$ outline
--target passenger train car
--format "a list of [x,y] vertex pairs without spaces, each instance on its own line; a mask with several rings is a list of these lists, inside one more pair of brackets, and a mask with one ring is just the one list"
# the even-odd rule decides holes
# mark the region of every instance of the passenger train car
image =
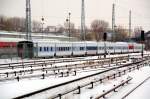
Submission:
[[20,41],[22,42],[18,42],[17,46],[18,52],[18,56],[21,57],[55,57],[74,56],[94,55],[98,55],[106,53],[115,54],[120,53],[126,53],[141,52],[142,50],[142,44],[133,43],[121,42],[114,42],[116,43],[108,42],[96,42],[92,41],[80,42],[62,42],[58,41],[54,42],[50,41],[32,41],[34,42],[28,41]]
[[124,53],[141,52],[142,50],[142,44],[135,43],[119,42],[96,42],[92,41],[78,42],[71,42],[57,41],[53,41],[39,40],[27,41],[23,39],[0,39],[0,57],[7,55],[8,57],[15,56],[23,58],[27,58],[42,57],[59,57],[76,56],[95,55],[101,55],[105,53],[109,54]]
[[17,56],[18,51],[17,50],[17,45],[19,41],[23,40],[25,39],[20,39],[6,38],[0,38],[0,58],[4,58],[9,57]]

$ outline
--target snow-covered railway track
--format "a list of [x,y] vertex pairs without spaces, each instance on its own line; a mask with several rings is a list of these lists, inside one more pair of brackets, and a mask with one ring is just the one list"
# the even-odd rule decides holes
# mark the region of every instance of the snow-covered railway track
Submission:
[[101,59],[86,59],[82,60],[84,59],[80,60],[82,59],[78,60],[74,60],[77,62],[65,62],[64,60],[64,63],[67,63],[65,65],[60,63],[61,64],[59,64],[55,62],[56,63],[52,65],[51,63],[44,61],[44,66],[42,61],[42,63],[27,63],[29,62],[21,64],[18,63],[17,65],[15,64],[14,64],[10,66],[10,65],[5,67],[1,66],[0,69],[1,67],[0,72],[0,74],[6,74],[8,77],[8,74],[10,74],[14,73],[16,76],[16,73],[19,73],[31,71],[32,73],[32,71],[36,71],[41,70],[41,71],[50,70],[57,71],[55,70],[71,69],[76,67],[79,68],[77,67],[81,68],[77,65],[84,65],[86,68],[86,65],[91,65],[95,63],[101,64],[101,65],[106,63],[109,64],[107,63],[111,61],[114,62],[112,61],[118,62],[114,60],[120,60],[118,61],[125,59],[123,60],[127,60],[127,59],[126,55],[125,57],[117,57],[112,60],[109,59],[111,58]]
[[[113,62],[110,63],[110,60],[106,59],[107,60],[102,60],[96,61],[92,63],[85,64],[79,63],[81,64],[67,65],[56,67],[35,67],[29,68],[17,69],[1,71],[0,72],[1,78],[0,76],[0,81],[10,80],[14,80],[17,79],[19,81],[21,79],[27,78],[40,77],[44,78],[48,76],[53,76],[53,75],[57,76],[61,75],[63,77],[65,75],[69,76],[69,74],[77,75],[75,74],[77,73],[87,71],[92,71],[93,69],[97,70],[102,69],[102,70],[111,68],[113,66],[107,65],[110,64],[112,65]],[[120,61],[116,63],[114,64],[120,64],[124,62],[125,60]],[[38,72],[40,73],[35,73]]]
[[[40,59],[34,60],[28,61],[30,60],[26,61],[23,61],[23,60],[19,62],[7,63],[0,64],[0,70],[10,69],[21,68],[34,67],[43,66],[52,65],[58,63],[67,62],[71,62],[84,61],[99,60],[103,60],[105,59],[98,56],[94,56],[98,58],[91,59],[93,58],[90,59],[89,57],[91,56],[86,57],[88,58],[84,57],[80,57],[68,58],[64,58],[50,59]],[[126,53],[125,55],[115,56],[104,58],[106,59],[110,59],[110,58],[115,60],[123,58],[129,58],[129,57]],[[139,56],[141,55],[132,55],[132,57],[135,56],[133,57]],[[148,55],[147,53],[146,55]]]
[[138,88],[144,84],[144,83],[150,79],[150,76],[148,77],[143,81],[134,88],[121,98],[121,99],[125,99],[131,94]]
[[[76,75],[76,73],[80,72],[84,72],[84,70],[88,70],[89,72],[93,68],[98,69],[96,70],[103,69],[101,70],[112,68],[110,67],[115,67],[110,65],[112,65],[113,64],[122,66],[121,65],[125,63],[126,65],[126,60],[122,60],[123,58],[127,59],[126,57],[122,57],[120,58],[116,58],[117,61],[111,61],[111,59],[99,60],[95,59],[97,60],[93,60],[89,62],[88,62],[89,60],[84,63],[75,64],[60,66],[49,66],[35,67],[23,68],[7,70],[1,70],[0,73],[0,81],[13,80],[18,80],[18,81],[22,79],[28,78],[32,78],[37,77],[42,78],[44,79],[45,77],[54,76],[61,76],[63,77],[64,75],[69,76],[71,74]],[[134,62],[139,60],[137,59],[138,60],[134,60]],[[118,61],[117,59],[122,59]],[[109,63],[109,67],[108,65]]]
[[[115,79],[116,77],[120,77],[122,75],[126,74],[127,72],[131,72],[132,70],[139,69],[141,67],[145,66],[144,64],[150,63],[149,62],[149,60],[147,59],[143,60],[142,60],[132,63],[126,64],[121,66],[109,68],[110,69],[105,70],[85,76],[75,79],[58,84],[51,86],[35,91],[28,93],[14,98],[17,99],[31,97],[32,97],[36,98],[35,97],[42,94],[43,93],[47,94],[46,96],[51,99],[56,98],[60,98],[69,93],[76,93],[80,94],[81,92],[81,88],[82,88],[86,87],[91,86],[92,89],[93,85],[93,84],[98,83],[100,84],[101,83],[104,81],[111,79]],[[119,69],[120,69],[120,71],[115,71]],[[66,89],[64,91],[64,88],[68,88]],[[57,90],[55,89],[59,89],[59,91]],[[105,76],[102,75],[105,74]]]

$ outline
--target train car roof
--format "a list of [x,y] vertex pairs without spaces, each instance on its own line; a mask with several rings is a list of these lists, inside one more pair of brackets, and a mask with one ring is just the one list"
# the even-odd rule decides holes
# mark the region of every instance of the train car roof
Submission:
[[0,42],[14,42],[25,41],[25,39],[21,38],[6,38],[2,37],[4,38],[0,37]]
[[34,39],[31,41],[37,43],[40,42],[61,42],[59,40],[53,39]]

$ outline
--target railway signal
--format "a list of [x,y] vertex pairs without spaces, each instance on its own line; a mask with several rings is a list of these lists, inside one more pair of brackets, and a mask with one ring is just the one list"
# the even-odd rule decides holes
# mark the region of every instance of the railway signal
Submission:
[[144,31],[142,29],[141,34],[141,41],[145,41]]
[[103,40],[106,41],[107,39],[107,33],[105,32],[103,36]]
[[106,58],[106,43],[107,37],[107,33],[105,32],[103,36],[104,43],[105,51],[104,58]]
[[144,51],[143,44],[145,40],[144,31],[143,29],[141,32],[141,37],[142,49],[141,55],[143,59],[143,49]]

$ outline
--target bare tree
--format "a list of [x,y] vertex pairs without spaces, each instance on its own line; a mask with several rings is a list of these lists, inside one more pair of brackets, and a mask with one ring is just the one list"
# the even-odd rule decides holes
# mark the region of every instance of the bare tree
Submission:
[[0,16],[0,29],[3,30],[4,30],[5,26],[6,18],[4,16]]
[[109,25],[108,22],[107,22],[103,20],[99,20],[95,19],[97,20],[92,21],[91,26],[91,28],[95,36],[95,38],[97,41],[102,40],[103,35],[104,31],[105,33]]
[[117,41],[121,41],[127,38],[128,38],[128,29],[123,28],[122,26],[117,26],[119,27],[115,28],[116,37],[115,35],[116,38],[114,39]]
[[139,37],[141,33],[142,27],[135,27],[134,30],[134,37]]
[[56,31],[59,33],[63,33],[65,29],[64,28],[63,26],[59,24],[60,25],[57,25],[58,30]]
[[[75,24],[72,22],[69,23],[69,22],[64,22],[64,28],[65,28],[66,33],[69,33],[70,30],[70,36],[74,36],[74,35],[76,31],[75,31],[76,29],[75,29]],[[68,35],[69,35],[69,34]]]
[[92,32],[88,33],[86,35],[86,40],[91,41],[95,39],[95,37]]
[[24,18],[20,18],[16,17],[9,18],[2,16],[0,16],[0,25],[1,29],[0,27],[1,30],[14,31],[25,31],[25,19]]
[[32,21],[32,31],[35,32],[41,32],[42,24],[40,22],[36,21]]

